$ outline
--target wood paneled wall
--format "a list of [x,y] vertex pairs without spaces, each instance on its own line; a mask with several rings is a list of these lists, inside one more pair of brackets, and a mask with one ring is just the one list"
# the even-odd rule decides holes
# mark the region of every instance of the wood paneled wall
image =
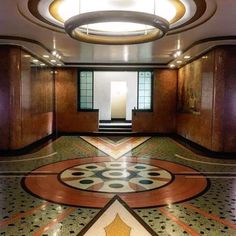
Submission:
[[200,76],[202,86],[201,105],[200,114],[182,113],[177,113],[177,133],[186,138],[210,150],[218,152],[236,152],[236,69],[236,47],[232,46],[227,47],[220,47],[216,48],[203,57],[194,62],[185,66],[178,71],[178,86],[180,87],[187,76],[193,79],[197,77],[190,73],[194,70],[189,70],[190,66],[199,67],[194,71],[198,71],[198,76]]
[[[153,112],[133,112],[133,131],[137,132],[172,133],[176,132],[182,136],[213,151],[224,152],[236,152],[236,46],[226,46],[216,48],[203,57],[185,66],[178,71],[165,69],[154,70],[154,91]],[[55,120],[55,130],[61,132],[93,132],[98,130],[98,111],[83,112],[77,110],[77,91],[78,87],[77,74],[77,68],[58,68],[54,78],[50,68],[32,67],[28,58],[24,57],[24,52],[20,47],[10,46],[0,46],[0,149],[20,149],[48,135],[53,133],[53,125]],[[177,95],[186,78],[194,79],[199,78],[201,82],[201,107],[199,114],[177,112]]]
[[153,112],[141,112],[133,111],[133,115],[132,124],[134,132],[169,133],[175,132],[176,128],[176,100],[177,78],[177,70],[159,69],[154,71],[153,96]]
[[[186,138],[192,141],[209,149],[212,149],[212,135],[213,121],[212,117],[213,113],[213,106],[214,84],[214,63],[215,53],[210,51],[205,57],[200,59],[185,66],[179,70],[178,75],[178,99],[180,99],[180,89],[183,85],[186,78],[189,77],[192,79],[197,79],[201,80],[201,106],[199,114],[185,113],[177,113],[177,133]],[[192,74],[195,71],[197,71],[197,76],[201,76],[198,78]],[[190,71],[190,67],[196,67],[198,68]]]
[[0,49],[0,99],[1,103],[0,110],[0,149],[9,150],[21,149],[53,133],[53,95],[54,91],[53,78],[49,68],[32,67],[30,63],[30,58],[24,57],[25,52],[20,47],[8,46],[1,46]]
[[64,69],[58,69],[55,77],[56,97],[56,127],[58,132],[74,133],[77,132],[93,132],[98,131],[98,122],[99,124],[98,116],[98,111],[90,112],[86,112],[78,111],[77,107],[78,97],[77,88],[78,90],[78,83],[77,68],[66,68]]
[[51,68],[34,66],[31,66],[28,58],[24,58],[22,54],[21,73],[21,133],[21,137],[18,141],[18,146],[26,146],[47,136],[53,133],[53,128],[54,96],[54,81],[53,76]]
[[[218,94],[219,99],[214,102],[219,106],[218,110],[215,110],[215,114],[219,114],[219,125],[222,127],[219,131],[223,138],[218,141],[223,147],[222,152],[236,152],[236,46],[225,46],[217,49],[216,54],[216,73],[218,83]],[[215,93],[216,98],[217,97],[217,93]]]
[[20,72],[20,49],[18,48],[2,46],[0,48],[0,149],[9,149],[11,141],[12,117],[12,109],[11,105],[15,97],[13,84],[14,80],[19,80]]

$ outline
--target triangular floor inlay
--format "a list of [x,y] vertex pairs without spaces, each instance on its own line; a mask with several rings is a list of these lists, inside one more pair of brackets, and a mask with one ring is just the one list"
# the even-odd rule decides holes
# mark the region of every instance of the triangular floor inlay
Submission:
[[106,137],[95,137],[85,136],[81,136],[81,138],[90,144],[94,146],[111,157],[115,159],[118,159],[124,155],[128,152],[140,145],[149,139],[151,138],[149,137],[124,137],[116,142]]
[[107,137],[102,137],[103,140],[107,140],[109,142],[114,144],[118,144],[123,142],[128,139],[130,139],[128,137],[118,136],[105,136]]
[[121,200],[118,196],[115,196],[98,214],[79,234],[78,236],[109,236],[156,236],[157,234],[130,208],[129,208],[127,204]]

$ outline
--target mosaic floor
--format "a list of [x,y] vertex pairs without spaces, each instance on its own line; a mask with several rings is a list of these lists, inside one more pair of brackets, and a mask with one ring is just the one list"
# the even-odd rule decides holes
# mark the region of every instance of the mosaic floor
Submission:
[[36,153],[17,157],[0,157],[0,235],[15,236],[29,236],[58,236],[76,235],[95,236],[144,236],[148,235],[175,236],[189,235],[226,236],[236,236],[236,160],[226,160],[209,158],[195,154],[170,138],[161,137],[61,137]]

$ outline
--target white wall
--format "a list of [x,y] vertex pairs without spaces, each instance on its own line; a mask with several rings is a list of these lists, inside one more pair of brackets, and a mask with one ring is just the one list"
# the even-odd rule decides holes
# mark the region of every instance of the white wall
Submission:
[[126,114],[127,96],[127,82],[125,81],[112,81],[111,84],[111,118],[114,119],[126,119]]
[[126,120],[132,120],[132,109],[137,106],[137,72],[131,72],[109,71],[103,72],[95,71],[94,74],[94,107],[95,109],[99,109],[99,120],[111,120],[111,81],[126,81],[127,83],[127,97],[126,116]]

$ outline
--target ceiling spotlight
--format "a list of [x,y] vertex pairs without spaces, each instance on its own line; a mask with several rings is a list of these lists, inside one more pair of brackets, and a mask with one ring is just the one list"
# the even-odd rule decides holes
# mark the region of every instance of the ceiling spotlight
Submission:
[[205,59],[208,59],[208,56],[204,56],[201,58]]
[[170,64],[169,67],[171,68],[175,68],[175,65],[174,64]]
[[57,66],[62,66],[62,64],[57,64]]
[[187,55],[183,57],[185,58],[183,59],[190,59],[192,57],[188,55]]
[[57,51],[55,49],[53,52],[52,50],[52,55],[55,56],[57,55]]
[[45,64],[43,63],[41,63],[40,66],[45,66]]
[[35,63],[36,63],[40,62],[36,59],[31,60]]
[[176,58],[182,55],[182,51],[179,50],[175,52],[174,57]]
[[49,55],[43,55],[44,58],[49,58]]
[[22,57],[26,58],[30,58],[31,56],[27,54]]
[[59,55],[58,59],[61,59],[63,57]]
[[56,60],[49,60],[53,63],[56,63]]
[[180,60],[175,63],[179,64],[182,64],[182,61]]

